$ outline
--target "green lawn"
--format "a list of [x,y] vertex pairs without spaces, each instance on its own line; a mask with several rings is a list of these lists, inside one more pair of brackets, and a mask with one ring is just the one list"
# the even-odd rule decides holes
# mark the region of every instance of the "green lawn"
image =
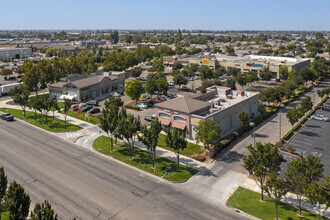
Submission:
[[[110,139],[105,136],[101,136],[94,140],[93,145],[96,150],[104,154],[112,156],[114,158],[133,166],[152,174],[154,173],[152,166],[152,162],[148,152],[135,148],[134,150],[133,159],[129,161],[129,148],[122,143],[118,143],[118,145],[114,145],[114,152],[110,153]],[[177,169],[177,163],[161,157],[157,156],[155,161],[156,173],[157,176],[164,176],[163,178],[170,181],[183,181],[188,179],[192,176],[197,173],[197,170],[184,166],[180,164],[180,170]],[[165,171],[167,167],[171,167],[168,175],[164,175]]]
[[[197,156],[198,155],[204,151],[204,147],[203,147],[199,145],[188,142],[187,147],[181,154],[186,156],[189,157],[193,157],[193,155]],[[165,140],[166,136],[163,134],[159,134],[158,144],[157,145],[162,148],[166,149],[170,151],[173,151],[173,149],[169,148],[166,144]]]
[[68,114],[70,116],[84,121],[94,124],[100,124],[100,120],[97,118],[94,117],[96,116],[90,115],[90,118],[89,121],[87,117],[85,121],[85,112],[81,112],[79,118],[78,115],[77,111],[69,111]]
[[0,203],[0,210],[1,216],[1,220],[9,220],[9,212],[8,211],[4,212],[2,205]]
[[[264,196],[265,201],[260,203],[260,194],[241,187],[239,187],[235,192],[229,199],[227,203],[231,207],[239,209],[249,214],[264,220],[268,219],[273,220],[275,217],[275,206],[272,198]],[[302,217],[297,215],[298,211],[295,207],[289,205],[281,202],[278,207],[278,217],[283,220],[290,219],[316,219],[315,214],[307,211],[302,211]],[[321,219],[326,219],[325,217]]]
[[35,117],[34,112],[26,111],[26,117],[24,117],[23,112],[22,110],[13,109],[7,108],[0,108],[0,111],[12,114],[14,117],[25,121],[29,123],[49,131],[54,132],[64,132],[80,130],[82,128],[80,127],[67,122],[67,126],[65,128],[65,122],[59,119],[54,118],[56,119],[53,120],[52,116],[52,112],[49,113],[48,120],[48,126],[47,126],[45,121],[46,121],[44,116],[38,113],[37,115],[37,119],[35,122]]

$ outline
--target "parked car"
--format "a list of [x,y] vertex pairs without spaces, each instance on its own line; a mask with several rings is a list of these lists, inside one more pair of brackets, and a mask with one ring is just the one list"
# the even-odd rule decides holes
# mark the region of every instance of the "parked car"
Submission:
[[185,86],[181,86],[180,90],[185,91],[189,91],[191,89],[189,87]]
[[153,107],[155,103],[154,100],[150,100],[146,102],[147,106],[149,107]]
[[169,86],[174,86],[174,83],[170,81],[167,81],[167,82]]
[[321,115],[313,115],[312,114],[311,119],[322,121],[328,121],[328,117]]
[[93,108],[93,106],[88,105],[84,107],[81,109],[81,112],[87,112]]
[[5,116],[10,115],[10,113],[2,113],[1,115],[0,113],[0,118],[3,119],[4,119]]
[[148,107],[149,106],[145,103],[138,103],[140,104],[136,104],[136,106],[143,109],[147,109]]
[[138,99],[141,101],[147,101],[149,99],[151,99],[149,98],[151,97],[146,94],[142,94],[140,98]]
[[78,111],[79,105],[77,104],[73,105],[71,107],[72,112],[73,111]]
[[87,112],[91,114],[95,114],[100,112],[100,109],[98,108],[93,108],[87,111]]
[[158,103],[163,102],[168,100],[163,98],[164,97],[160,97],[154,100],[154,101]]
[[168,93],[167,96],[171,98],[171,99],[179,97],[176,95],[178,94],[172,93]]
[[140,80],[143,81],[147,81],[147,77],[140,77]]
[[95,100],[91,100],[89,101],[85,104],[95,106],[99,106],[99,102]]
[[113,92],[112,95],[114,97],[120,97],[121,94],[117,92]]
[[145,120],[150,122],[155,120],[156,119],[155,115],[151,115],[153,116],[145,116],[144,118]]

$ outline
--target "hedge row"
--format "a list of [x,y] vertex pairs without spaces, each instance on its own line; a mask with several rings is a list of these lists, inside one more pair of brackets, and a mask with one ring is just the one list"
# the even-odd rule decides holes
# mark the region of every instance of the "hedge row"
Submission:
[[308,112],[306,116],[303,117],[296,125],[281,138],[281,142],[287,141],[290,138],[294,131],[297,131],[306,120],[318,109],[318,107],[326,101],[328,97],[328,95],[326,95],[321,101],[321,102],[316,105],[313,109]]
[[128,109],[139,110],[140,110],[140,108],[134,105],[125,105],[124,107]]

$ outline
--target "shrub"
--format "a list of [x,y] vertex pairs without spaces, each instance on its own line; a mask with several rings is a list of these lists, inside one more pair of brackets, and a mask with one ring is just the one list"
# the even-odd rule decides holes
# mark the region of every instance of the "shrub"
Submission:
[[280,142],[278,142],[274,145],[279,148],[282,148],[284,146],[282,142],[278,141]]
[[140,108],[134,105],[125,105],[124,107],[128,109],[139,110],[140,110]]
[[297,150],[292,146],[290,145],[286,147],[289,152],[293,153]]

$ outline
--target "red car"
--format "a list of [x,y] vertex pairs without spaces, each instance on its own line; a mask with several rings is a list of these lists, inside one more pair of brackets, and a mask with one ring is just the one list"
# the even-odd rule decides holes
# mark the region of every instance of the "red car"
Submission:
[[165,99],[161,97],[158,99],[153,100],[158,103],[166,101],[166,99]]

